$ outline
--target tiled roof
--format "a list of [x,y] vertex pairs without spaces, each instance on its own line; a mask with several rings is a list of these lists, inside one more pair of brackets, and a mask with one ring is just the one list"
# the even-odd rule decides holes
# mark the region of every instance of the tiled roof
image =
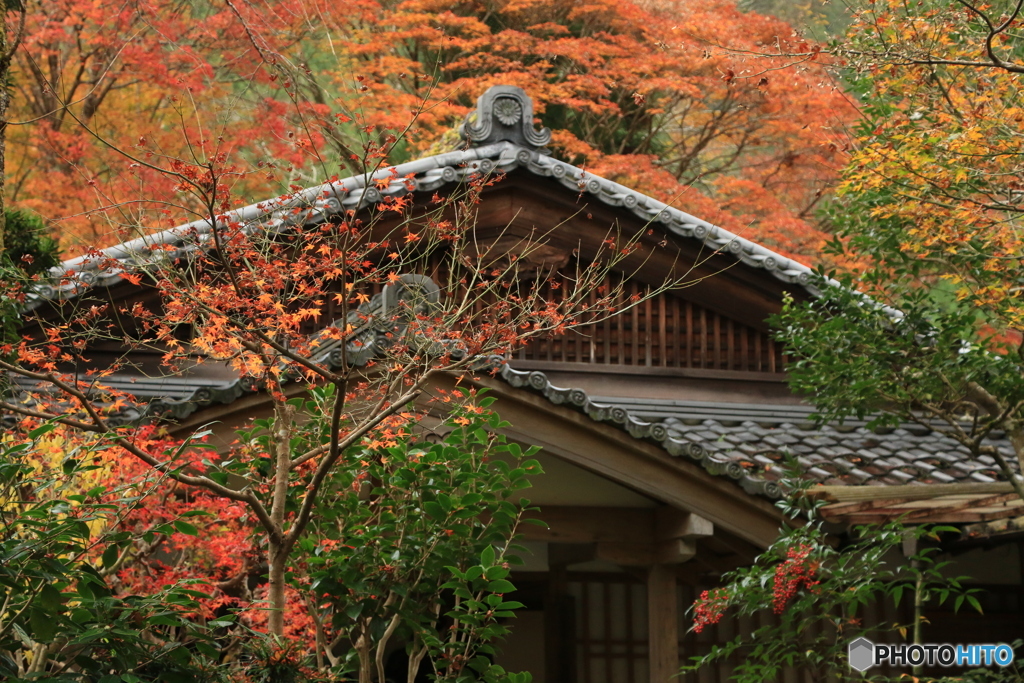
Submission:
[[[807,406],[722,403],[591,396],[581,389],[554,386],[543,372],[517,370],[496,358],[483,365],[500,366],[497,375],[514,387],[536,392],[552,403],[576,409],[598,422],[614,424],[634,437],[657,444],[673,457],[684,458],[699,465],[710,473],[737,482],[746,492],[778,500],[783,494],[780,482],[786,460],[794,457],[806,477],[818,483],[835,486],[973,483],[988,483],[1004,479],[991,456],[973,460],[962,446],[939,432],[916,424],[894,429],[869,429],[864,421],[850,421],[840,425],[819,425],[811,420],[813,409]],[[153,416],[181,419],[213,404],[228,404],[257,389],[246,377],[227,382],[195,377],[148,378],[136,375],[118,374],[103,379],[104,386],[133,396],[140,401],[134,405],[126,404],[107,420],[112,424],[125,424]],[[1013,467],[1018,461],[1008,440],[1000,438],[987,441],[1001,450]],[[329,349],[324,351],[320,362],[332,365]],[[15,378],[24,390],[32,390],[31,382]]]
[[[637,438],[655,442],[675,457],[688,458],[713,474],[731,478],[749,492],[777,498],[783,494],[779,484],[787,458],[795,458],[806,477],[818,483],[829,485],[880,485],[970,483],[987,483],[1003,479],[993,458],[985,456],[975,461],[959,443],[937,431],[917,424],[891,429],[869,429],[864,421],[851,421],[838,425],[818,425],[810,419],[814,411],[811,407],[678,401],[590,396],[583,390],[553,386],[542,371],[518,371],[506,366],[499,374],[513,386],[532,389],[555,404],[572,406],[597,421],[616,424]],[[1001,437],[985,442],[1000,449],[1014,467],[1017,460],[1009,441]]]
[[[494,86],[479,98],[476,111],[461,130],[469,148],[420,159],[303,190],[293,195],[256,203],[228,213],[231,221],[247,224],[251,230],[284,231],[297,224],[322,222],[336,214],[414,192],[432,192],[444,186],[461,182],[470,174],[522,171],[549,178],[577,193],[582,192],[607,205],[618,206],[681,237],[701,242],[712,250],[727,253],[748,266],[768,271],[783,282],[797,284],[816,295],[811,268],[744,238],[634,190],[548,156],[545,147],[551,131],[533,129],[532,102],[523,90],[509,86]],[[28,307],[38,306],[43,300],[73,297],[93,286],[111,286],[122,280],[122,272],[160,260],[169,262],[192,251],[207,248],[212,241],[210,221],[196,221],[104,249],[101,256],[87,256],[69,260],[52,270],[50,283],[37,286],[29,298]],[[391,180],[382,190],[375,181]]]

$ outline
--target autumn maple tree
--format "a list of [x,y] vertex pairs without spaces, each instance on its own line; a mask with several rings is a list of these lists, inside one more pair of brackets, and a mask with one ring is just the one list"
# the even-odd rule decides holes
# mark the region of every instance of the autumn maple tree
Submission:
[[784,70],[785,59],[751,68],[746,57],[709,48],[709,41],[726,35],[741,49],[808,47],[784,21],[740,10],[733,3],[531,2],[466,3],[357,1],[341,12],[317,0],[264,0],[260,2],[124,4],[114,14],[98,5],[63,0],[32,7],[27,20],[27,42],[16,62],[15,113],[27,125],[11,127],[11,199],[54,220],[65,245],[105,246],[131,235],[128,226],[168,219],[143,210],[142,199],[175,200],[170,180],[128,163],[75,122],[126,148],[145,137],[147,150],[182,156],[180,124],[195,125],[194,108],[204,111],[204,136],[242,154],[249,163],[268,162],[281,166],[274,192],[260,174],[235,178],[236,192],[254,199],[287,189],[287,184],[309,185],[335,174],[359,172],[367,124],[402,129],[414,122],[391,154],[393,163],[460,145],[452,130],[470,110],[478,93],[499,82],[520,86],[531,94],[542,122],[553,130],[552,150],[564,159],[670,203],[787,254],[814,258],[827,235],[817,227],[813,211],[828,194],[848,142],[843,134],[856,109],[815,62]]
[[[113,454],[108,477],[160,477],[159,508],[135,512],[127,522],[138,532],[89,560],[107,568],[119,591],[150,590],[158,583],[199,579],[209,594],[196,618],[237,635],[248,628],[268,631],[279,659],[289,638],[310,643],[315,668],[355,671],[362,682],[383,681],[387,644],[400,637],[410,650],[409,681],[424,660],[444,679],[505,675],[477,657],[502,630],[495,620],[510,611],[505,549],[522,511],[506,499],[535,463],[493,433],[502,423],[468,387],[443,393],[435,389],[440,377],[470,378],[533,337],[560,333],[630,306],[608,274],[637,267],[636,236],[609,231],[599,249],[577,252],[561,272],[520,266],[546,235],[524,242],[515,259],[503,258],[473,239],[476,201],[497,177],[479,174],[431,198],[398,193],[379,202],[349,206],[334,180],[349,175],[378,190],[409,182],[390,169],[393,163],[466,144],[452,131],[487,85],[505,81],[528,89],[558,155],[789,253],[813,253],[823,238],[810,217],[831,182],[844,142],[834,131],[854,110],[817,72],[766,71],[753,79],[732,56],[705,51],[706,36],[726,31],[753,45],[788,41],[792,31],[781,21],[741,12],[733,5],[529,2],[453,6],[431,2],[349,3],[343,11],[315,0],[128,3],[117,8],[60,0],[27,7],[25,48],[16,53],[15,124],[9,128],[11,199],[57,222],[65,244],[102,246],[131,238],[128,261],[88,248],[83,263],[97,271],[115,273],[148,294],[135,301],[110,302],[86,290],[64,304],[44,304],[29,312],[22,341],[6,344],[0,366],[36,393],[4,396],[3,409],[28,434],[46,424]],[[111,380],[144,353],[155,354],[167,375],[214,363],[265,397],[266,414],[231,441],[200,433],[177,440],[127,419],[139,402]],[[443,415],[446,434],[427,434],[421,418],[430,411]],[[447,481],[442,492],[417,484],[423,475]],[[191,513],[224,543],[212,548]],[[170,643],[181,634],[164,629],[150,633]],[[252,198],[281,197],[239,209]],[[371,537],[344,520],[362,520]],[[96,347],[118,352],[94,359]]]
[[[318,668],[356,670],[362,682],[383,681],[385,649],[397,630],[409,642],[411,662],[429,661],[439,677],[460,681],[477,673],[503,677],[482,654],[504,630],[496,622],[516,606],[500,597],[511,590],[504,554],[523,510],[506,499],[537,467],[521,449],[491,432],[503,426],[471,388],[439,389],[440,377],[470,378],[474,372],[493,371],[513,349],[537,336],[559,334],[638,304],[646,296],[686,282],[686,265],[660,286],[628,298],[610,273],[642,267],[638,236],[620,234],[613,226],[595,247],[581,247],[562,269],[524,265],[549,236],[545,231],[520,240],[511,259],[501,233],[493,244],[475,233],[479,195],[501,178],[469,171],[465,182],[428,197],[413,195],[410,179],[385,163],[399,135],[389,133],[363,145],[362,189],[402,187],[375,202],[346,205],[348,186],[331,182],[233,211],[232,181],[250,171],[212,140],[192,140],[190,159],[171,157],[140,144],[118,151],[147,172],[169,176],[187,207],[204,207],[204,217],[168,232],[84,256],[79,266],[115,273],[149,295],[119,302],[85,291],[66,303],[46,304],[26,313],[22,340],[5,346],[0,366],[30,391],[6,396],[0,406],[20,429],[35,429],[42,422],[107,445],[150,475],[160,474],[171,485],[168,501],[179,495],[218,518],[217,535],[242,551],[218,566],[219,551],[189,560],[189,544],[166,539],[168,526],[188,536],[196,527],[179,519],[171,502],[155,515],[136,514],[128,521],[150,531],[111,562],[127,591],[152,574],[157,552],[179,554],[180,569],[158,573],[167,580],[200,579],[231,597],[220,606],[248,608],[246,626],[265,629],[279,647],[288,637],[313,640]],[[214,364],[244,379],[245,386],[265,397],[268,415],[245,427],[236,440],[208,442],[202,432],[169,443],[124,417],[137,403],[130,391],[113,385],[116,374],[137,372],[138,358],[156,352],[166,375]],[[421,421],[430,411],[441,414],[450,431],[438,445],[427,441]],[[442,600],[446,590],[454,593],[454,607]],[[216,600],[203,618],[215,617]]]
[[[1021,246],[1020,135],[1024,118],[1021,96],[1021,2],[1005,3],[999,8],[962,2],[876,3],[864,6],[847,36],[833,51],[843,58],[865,105],[856,143],[830,215],[842,238],[834,244],[840,259],[860,263],[862,268],[834,274],[842,286],[825,286],[824,298],[805,307],[791,307],[782,321],[784,337],[800,360],[789,367],[797,388],[807,392],[829,418],[880,412],[879,422],[915,421],[950,435],[1024,494],[1019,474],[1024,458],[1024,397],[1021,381],[1024,321],[1021,303]],[[989,440],[1006,435],[1016,453],[1009,457]]]

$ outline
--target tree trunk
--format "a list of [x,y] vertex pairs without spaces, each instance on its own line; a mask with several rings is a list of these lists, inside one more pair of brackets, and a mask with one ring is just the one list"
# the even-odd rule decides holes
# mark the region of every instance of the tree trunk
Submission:
[[269,608],[268,631],[270,635],[280,639],[284,637],[285,603],[285,571],[287,564],[288,554],[281,544],[271,541],[268,553],[269,565],[268,608]]
[[285,600],[285,572],[292,547],[284,528],[288,489],[289,474],[291,466],[291,427],[295,410],[293,406],[286,404],[278,404],[275,409],[275,461],[274,474],[275,478],[271,514],[274,530],[267,529],[271,532],[271,538],[268,546],[269,576],[268,599],[270,612],[268,623],[269,634],[279,639],[284,637]]
[[5,252],[6,216],[5,182],[6,176],[5,161],[7,116],[10,99],[10,93],[8,87],[8,82],[10,67],[10,57],[8,53],[6,3],[0,0],[0,256]]

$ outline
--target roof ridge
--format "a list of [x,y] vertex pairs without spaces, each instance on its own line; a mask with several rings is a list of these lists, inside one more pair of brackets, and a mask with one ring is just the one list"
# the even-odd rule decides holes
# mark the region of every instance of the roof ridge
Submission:
[[[699,240],[715,250],[731,255],[749,266],[765,270],[784,282],[798,284],[815,296],[819,293],[812,268],[642,193],[537,151],[504,140],[479,147],[439,154],[312,187],[295,193],[259,202],[225,213],[226,221],[246,223],[270,231],[281,231],[299,223],[316,223],[344,210],[357,209],[412,192],[428,192],[476,173],[509,172],[522,168],[536,175],[553,178],[566,187],[594,195],[602,203],[625,208],[646,221],[660,223],[665,229],[683,238]],[[210,244],[211,221],[202,219],[100,250],[99,254],[87,254],[63,262],[49,271],[51,282],[37,285],[30,294],[26,308],[36,308],[43,300],[71,298],[94,286],[113,286],[128,269],[161,260],[167,260]],[[369,187],[371,180],[392,179],[386,188]],[[158,248],[166,246],[174,247],[170,251]]]

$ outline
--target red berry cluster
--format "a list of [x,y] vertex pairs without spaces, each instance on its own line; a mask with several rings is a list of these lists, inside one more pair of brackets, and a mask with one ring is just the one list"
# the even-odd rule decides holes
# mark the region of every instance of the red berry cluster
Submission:
[[728,606],[729,596],[725,589],[718,588],[711,591],[704,591],[694,605],[694,631],[700,634],[706,626],[717,624],[722,618]]
[[775,574],[773,596],[773,609],[775,614],[781,614],[789,602],[801,587],[812,588],[820,583],[815,578],[818,566],[817,562],[808,562],[808,558],[813,550],[812,546],[802,544],[789,549],[785,560],[776,567]]

